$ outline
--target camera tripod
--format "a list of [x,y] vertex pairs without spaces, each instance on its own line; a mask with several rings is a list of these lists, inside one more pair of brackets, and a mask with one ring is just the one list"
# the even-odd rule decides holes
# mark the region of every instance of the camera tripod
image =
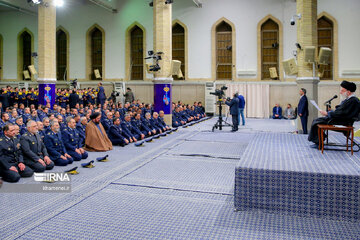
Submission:
[[222,130],[222,127],[233,127],[233,125],[229,123],[227,123],[224,119],[223,121],[222,112],[222,102],[220,98],[219,100],[219,116],[218,120],[212,128],[212,132],[214,132],[214,130],[219,128],[219,130]]

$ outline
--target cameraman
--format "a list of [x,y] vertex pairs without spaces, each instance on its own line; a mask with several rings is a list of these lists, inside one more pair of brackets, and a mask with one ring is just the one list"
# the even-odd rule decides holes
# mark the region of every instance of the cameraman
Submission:
[[234,132],[238,131],[238,123],[239,105],[239,100],[238,95],[236,92],[233,96],[233,100],[232,98],[230,102],[230,99],[228,98],[226,102],[224,103],[230,107],[230,113],[232,116],[232,124],[233,124],[232,128],[232,132]]

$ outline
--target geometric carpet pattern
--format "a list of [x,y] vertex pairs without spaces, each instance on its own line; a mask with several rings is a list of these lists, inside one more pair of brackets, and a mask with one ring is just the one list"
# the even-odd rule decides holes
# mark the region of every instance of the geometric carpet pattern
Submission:
[[[0,193],[0,235],[2,239],[358,239],[360,228],[358,223],[316,218],[308,218],[254,211],[234,211],[234,190],[235,168],[243,159],[243,155],[248,151],[250,141],[254,140],[258,134],[265,134],[271,132],[278,134],[293,132],[294,128],[292,121],[247,119],[246,126],[241,128],[239,132],[231,133],[229,128],[210,132],[217,119],[212,119],[187,128],[179,128],[178,132],[145,144],[141,147],[136,147],[132,144],[124,148],[118,147],[107,153],[110,161],[103,163],[95,162],[95,168],[89,169],[79,168],[80,175],[71,176],[72,193]],[[34,179],[20,179],[19,184],[34,184]],[[89,162],[105,153],[89,153]],[[62,172],[70,167],[55,167],[51,172]],[[73,164],[79,167],[82,162]],[[304,148],[305,154],[310,149]],[[360,156],[355,152],[354,157]]]

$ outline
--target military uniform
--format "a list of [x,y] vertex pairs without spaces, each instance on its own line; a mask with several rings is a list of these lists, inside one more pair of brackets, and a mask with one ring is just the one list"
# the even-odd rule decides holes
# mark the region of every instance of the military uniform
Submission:
[[81,146],[83,146],[85,142],[85,132],[86,126],[80,123],[77,123],[76,128],[77,132],[78,131],[81,141]]
[[139,138],[140,140],[140,135],[142,134],[141,131],[134,127],[131,123],[132,122],[123,121],[121,124],[122,129],[127,133],[127,135],[131,137],[131,138],[134,137],[138,140]]
[[119,126],[115,125],[112,125],[109,130],[108,136],[111,141],[114,144],[112,145],[116,145],[125,146],[126,145],[125,141],[125,137],[127,139],[130,139],[130,135],[129,135],[122,129],[120,125]]
[[112,120],[110,120],[110,119],[106,117],[106,118],[101,121],[101,123],[103,126],[106,132],[108,132],[111,126],[113,125]]
[[67,166],[65,165],[70,164],[74,161],[72,157],[68,158],[65,160],[60,157],[62,155],[63,157],[65,153],[67,153],[63,143],[61,139],[61,134],[57,134],[52,131],[50,131],[45,135],[44,142],[50,157],[54,162],[56,166]]
[[72,129],[68,127],[66,127],[62,132],[62,138],[65,148],[67,152],[74,160],[75,161],[80,161],[81,159],[85,159],[88,157],[88,153],[86,151],[82,154],[80,154],[78,153],[74,150],[82,147],[82,141],[80,136],[77,130],[76,129]]
[[[0,162],[0,174],[3,180],[9,182],[15,182],[19,181],[20,177],[31,177],[33,174],[33,170],[26,166],[22,172],[18,166],[19,163],[24,163],[20,144],[18,139],[11,139],[5,136],[5,137],[0,138],[0,155],[1,153]],[[9,169],[13,166],[19,171],[17,172]]]
[[49,157],[48,153],[44,144],[41,139],[41,136],[38,134],[33,134],[29,132],[27,132],[21,136],[20,141],[22,151],[25,164],[34,170],[34,172],[43,172],[46,170],[50,170],[54,167],[54,163],[52,161],[48,164],[47,165],[45,161],[46,166],[44,166],[37,160],[42,159],[43,161],[45,156]]
[[[133,126],[140,130],[145,136],[150,136],[151,134],[151,129],[149,128],[144,124],[143,123],[140,119],[138,120],[134,119],[131,121]],[[150,135],[149,133],[150,131]]]

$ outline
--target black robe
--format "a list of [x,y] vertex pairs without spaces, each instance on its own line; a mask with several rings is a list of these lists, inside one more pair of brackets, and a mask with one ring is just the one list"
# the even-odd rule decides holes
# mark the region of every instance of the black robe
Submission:
[[360,110],[360,101],[357,96],[353,96],[343,101],[340,105],[336,106],[336,107],[335,111],[329,112],[327,117],[321,117],[313,120],[308,138],[308,140],[313,142],[317,144],[319,143],[318,132],[318,124],[325,124],[348,125],[352,125],[354,121],[354,119],[358,117]]

